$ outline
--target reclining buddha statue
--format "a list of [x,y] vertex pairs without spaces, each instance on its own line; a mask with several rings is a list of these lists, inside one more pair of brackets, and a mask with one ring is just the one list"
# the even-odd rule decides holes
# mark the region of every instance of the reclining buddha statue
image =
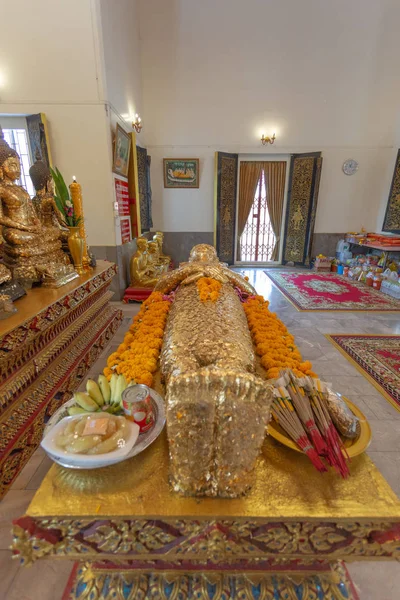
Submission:
[[174,489],[187,494],[234,497],[244,493],[251,485],[253,468],[260,451],[269,417],[272,398],[271,388],[262,378],[255,374],[256,360],[250,333],[241,301],[241,295],[256,295],[254,288],[242,277],[219,262],[214,248],[201,243],[192,249],[188,263],[184,263],[177,269],[166,274],[154,289],[165,294],[175,291],[175,297],[168,317],[161,354],[161,372],[166,385],[167,415],[167,426],[170,454],[171,481]]
[[14,278],[21,278],[39,281],[42,277],[36,267],[44,268],[51,265],[58,264],[64,265],[69,262],[68,258],[61,249],[61,244],[57,230],[43,227],[36,213],[28,192],[15,182],[20,178],[21,170],[20,160],[16,151],[10,147],[4,139],[3,133],[0,128],[0,223],[4,240],[4,263],[11,271]]

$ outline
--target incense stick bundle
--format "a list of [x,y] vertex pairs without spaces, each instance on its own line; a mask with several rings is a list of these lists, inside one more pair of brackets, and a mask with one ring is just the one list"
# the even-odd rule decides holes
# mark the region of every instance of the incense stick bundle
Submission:
[[319,423],[320,429],[327,443],[326,457],[330,465],[334,467],[339,472],[344,479],[350,474],[345,455],[348,459],[347,453],[329,414],[319,380],[312,382],[312,386],[309,392],[312,396],[313,402],[312,406],[317,417],[317,422]]
[[326,385],[319,380],[305,376],[298,379],[290,370],[280,371],[280,378],[275,381],[275,398],[272,409],[272,414],[290,436],[309,457],[320,472],[327,470],[320,457],[325,458],[330,465],[345,479],[349,474],[349,470],[346,460],[349,458],[329,413],[325,397]]
[[325,400],[319,392],[318,395],[325,418],[328,425],[325,437],[328,443],[328,449],[332,450],[328,457],[332,466],[345,478],[350,474],[349,468],[344,455],[348,456],[343,444],[333,423],[330,416],[325,403]]
[[298,380],[291,371],[282,371],[281,376],[288,381],[287,386],[288,391],[295,407],[298,415],[300,418],[310,436],[316,450],[319,455],[323,455],[326,451],[326,444],[316,424],[309,399],[306,394],[303,388],[297,383],[302,381]]
[[275,396],[271,409],[273,418],[276,420],[308,457],[318,471],[323,472],[327,470],[310,441],[298,417],[285,389],[280,388],[280,390],[274,390],[280,394]]

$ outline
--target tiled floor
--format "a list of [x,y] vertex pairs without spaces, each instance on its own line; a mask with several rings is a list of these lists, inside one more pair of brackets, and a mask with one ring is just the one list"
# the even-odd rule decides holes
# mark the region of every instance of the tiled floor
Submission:
[[[293,334],[304,358],[312,360],[314,369],[325,380],[332,382],[334,389],[344,393],[360,407],[369,420],[373,433],[373,439],[368,452],[396,493],[400,496],[400,415],[358,371],[339,353],[325,337],[323,333],[363,333],[400,334],[400,319],[398,314],[350,313],[299,313],[271,283],[261,270],[250,269],[246,271],[258,292],[270,300],[270,308],[277,313]],[[14,484],[11,490],[0,504],[0,600],[60,600],[72,566],[69,561],[39,561],[30,569],[21,568],[11,558],[8,548],[11,542],[10,525],[11,520],[23,514],[51,464],[42,451],[38,450],[33,456]],[[400,596],[400,568],[397,563],[385,562],[366,563],[349,564],[349,569],[360,592],[361,600],[393,600]],[[122,305],[126,318],[115,336],[91,370],[90,376],[97,375],[104,366],[104,360],[122,340],[133,314],[137,313],[138,305]]]

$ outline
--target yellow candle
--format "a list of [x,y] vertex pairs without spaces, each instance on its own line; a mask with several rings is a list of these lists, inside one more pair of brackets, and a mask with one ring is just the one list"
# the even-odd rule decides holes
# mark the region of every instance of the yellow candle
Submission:
[[77,182],[75,177],[73,177],[73,182],[69,186],[71,198],[74,208],[74,212],[77,218],[81,217],[81,222],[79,228],[80,235],[84,241],[84,247],[82,263],[85,270],[90,270],[90,259],[88,255],[85,229],[82,197],[81,188],[80,184]]

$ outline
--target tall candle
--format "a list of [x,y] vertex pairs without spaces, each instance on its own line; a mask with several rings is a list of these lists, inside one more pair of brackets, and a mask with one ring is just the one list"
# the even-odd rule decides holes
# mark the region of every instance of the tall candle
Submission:
[[74,208],[74,212],[77,217],[81,217],[81,221],[79,227],[80,235],[84,241],[84,247],[82,263],[85,270],[90,270],[90,259],[88,255],[85,229],[82,197],[81,188],[80,184],[77,182],[75,177],[73,177],[73,182],[69,186],[71,198]]

